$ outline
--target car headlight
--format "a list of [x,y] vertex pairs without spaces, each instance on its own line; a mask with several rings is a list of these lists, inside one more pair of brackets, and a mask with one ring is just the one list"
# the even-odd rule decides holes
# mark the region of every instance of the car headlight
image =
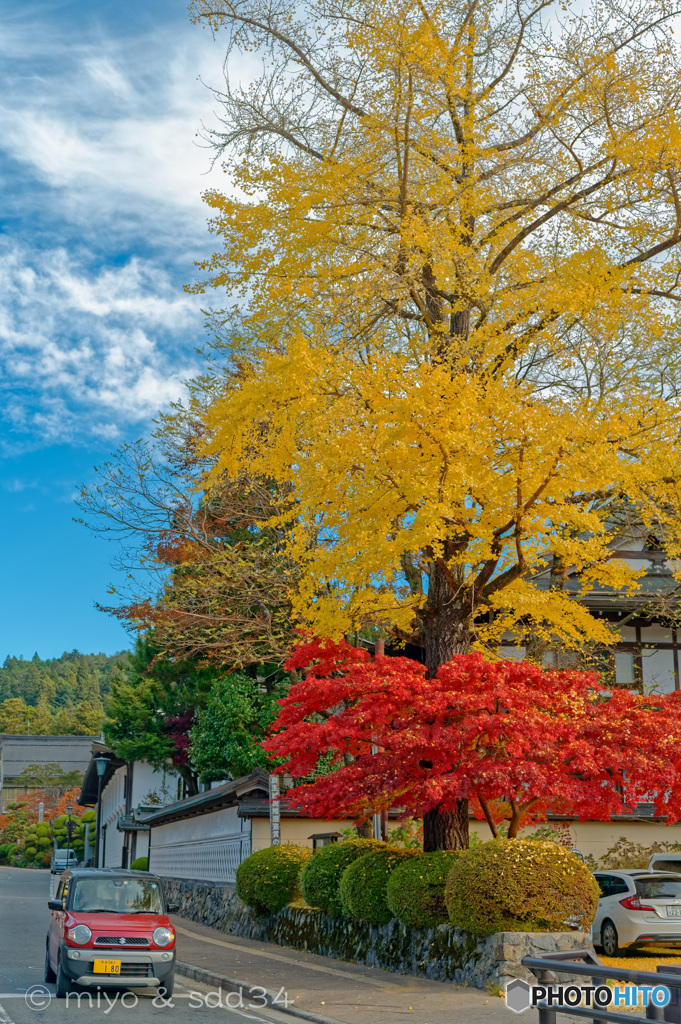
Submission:
[[78,945],[86,945],[91,939],[92,933],[89,927],[83,924],[80,924],[71,929],[68,930],[67,935],[68,940]]
[[167,927],[162,926],[155,929],[152,936],[154,944],[161,947],[168,946],[174,941],[175,937],[174,932]]

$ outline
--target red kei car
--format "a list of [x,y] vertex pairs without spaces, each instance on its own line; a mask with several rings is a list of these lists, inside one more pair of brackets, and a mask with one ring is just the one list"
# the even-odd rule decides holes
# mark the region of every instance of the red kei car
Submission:
[[178,911],[178,906],[165,904],[160,878],[148,873],[115,869],[64,871],[55,898],[47,901],[51,913],[46,945],[45,982],[56,982],[56,996],[65,998],[74,982],[83,986],[156,987],[168,999],[173,993],[175,961],[175,930],[166,914]]

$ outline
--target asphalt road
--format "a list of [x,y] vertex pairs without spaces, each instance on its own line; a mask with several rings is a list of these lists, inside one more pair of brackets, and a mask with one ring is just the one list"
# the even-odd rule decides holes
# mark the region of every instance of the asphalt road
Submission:
[[[176,976],[175,992],[169,1005],[152,990],[149,994],[122,989],[103,992],[98,1001],[96,993],[87,994],[86,988],[79,990],[80,1004],[76,994],[67,1001],[54,997],[54,985],[45,985],[43,975],[46,932],[49,919],[47,904],[50,892],[50,874],[44,871],[0,867],[0,1024],[59,1024],[76,1019],[88,1024],[95,1021],[137,1024],[160,1024],[163,1020],[190,1021],[195,1017],[202,1024],[217,1022],[264,1024],[293,1024],[296,1018],[269,1010],[265,1012],[231,1008],[225,1004],[227,993],[220,994],[207,986]],[[179,959],[182,955],[181,938],[178,942]]]

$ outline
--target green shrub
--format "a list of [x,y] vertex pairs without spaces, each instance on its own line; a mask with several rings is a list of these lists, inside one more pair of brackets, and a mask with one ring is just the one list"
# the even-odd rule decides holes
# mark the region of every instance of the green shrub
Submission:
[[407,860],[397,866],[388,879],[386,894],[387,906],[394,916],[409,926],[429,928],[448,921],[448,914],[445,902],[445,888],[448,876],[456,859],[460,856],[462,851],[438,851],[428,853],[414,859]]
[[42,849],[47,848],[51,846],[51,842],[48,836],[39,835],[37,839],[37,846]]
[[9,844],[4,844],[0,845],[0,859],[5,859],[7,855],[8,847],[9,849]]
[[341,877],[346,867],[359,857],[373,850],[386,848],[384,843],[369,839],[354,839],[346,841],[334,843],[315,852],[303,869],[300,880],[302,895],[309,905],[323,910],[332,917],[341,916],[342,908],[339,890]]
[[482,937],[500,931],[566,931],[575,926],[588,931],[595,915],[600,894],[597,883],[585,865],[566,849],[554,843],[515,839],[497,839],[463,852],[452,867],[445,890],[445,900],[451,924]]
[[148,871],[148,857],[144,856],[143,857],[139,857],[132,861],[130,866],[131,870]]
[[384,846],[384,848],[363,855],[352,862],[342,874],[339,890],[343,913],[354,918],[376,924],[387,923],[393,916],[386,902],[386,886],[391,873],[401,861],[420,856],[417,851]]
[[37,854],[37,848],[33,846],[30,846],[25,849],[24,854],[26,858],[31,859],[35,858]]
[[312,855],[311,849],[291,844],[286,844],[265,848],[252,854],[241,863],[236,874],[236,891],[238,896],[258,914],[275,913],[299,896],[299,877],[302,868]]

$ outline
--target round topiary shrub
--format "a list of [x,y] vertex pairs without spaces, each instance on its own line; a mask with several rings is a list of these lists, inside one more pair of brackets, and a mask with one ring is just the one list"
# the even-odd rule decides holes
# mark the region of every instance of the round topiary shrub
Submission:
[[301,889],[303,897],[310,906],[321,909],[330,916],[335,917],[342,915],[342,905],[339,891],[340,881],[345,868],[358,858],[373,850],[385,848],[385,844],[375,840],[358,838],[334,843],[315,852],[303,869],[301,876]]
[[463,851],[435,851],[400,863],[389,876],[386,892],[386,903],[393,916],[412,927],[431,928],[448,921],[448,914],[445,902],[445,888],[448,876],[454,863]]
[[236,874],[236,891],[238,896],[258,914],[276,913],[300,895],[299,882],[301,869],[312,855],[311,849],[291,844],[284,844],[277,846],[271,846],[252,854],[241,863]]
[[144,856],[143,857],[139,857],[133,860],[130,865],[130,869],[133,870],[148,871],[148,857]]
[[36,847],[30,846],[25,849],[24,853],[25,857],[29,859],[33,859],[37,855],[37,851]]
[[420,856],[419,851],[384,846],[384,848],[362,855],[349,865],[342,874],[339,889],[343,913],[354,918],[376,924],[387,923],[393,916],[386,902],[386,886],[391,873],[402,861]]
[[548,841],[496,839],[463,852],[453,865],[446,885],[445,900],[450,920],[453,925],[483,937],[499,931],[566,931],[576,926],[587,931],[595,917],[600,891],[595,879],[581,860],[559,845]]

